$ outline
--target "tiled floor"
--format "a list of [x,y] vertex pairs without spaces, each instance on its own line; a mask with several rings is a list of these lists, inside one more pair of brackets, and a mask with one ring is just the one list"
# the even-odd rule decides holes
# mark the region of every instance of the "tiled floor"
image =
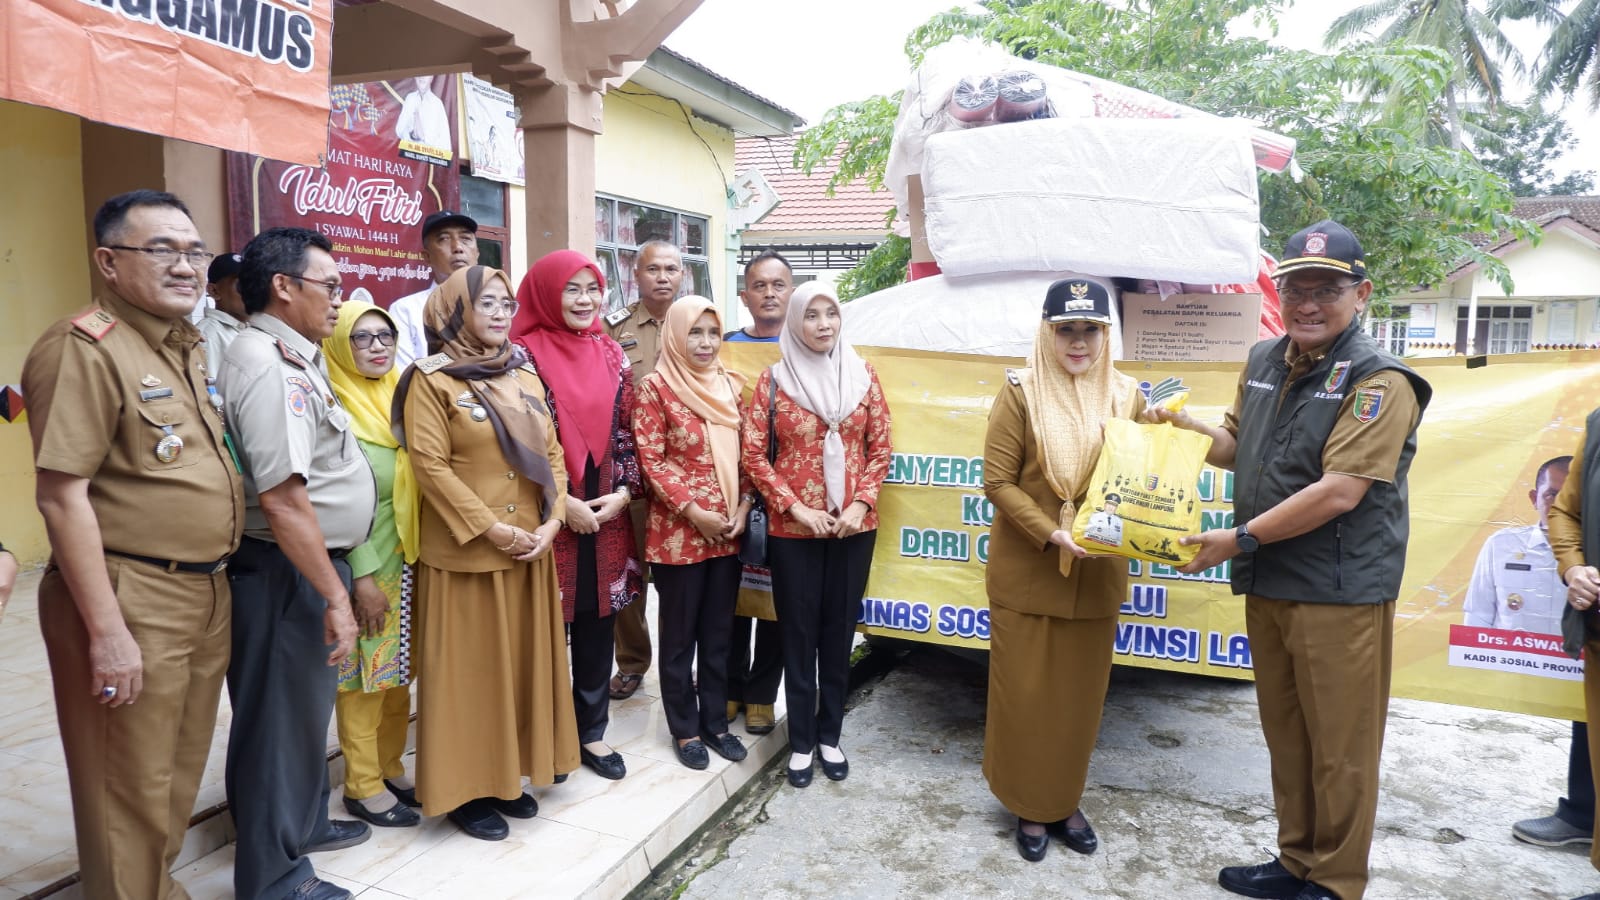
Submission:
[[[709,769],[697,772],[679,765],[671,748],[654,669],[629,701],[613,703],[607,739],[626,759],[629,777],[614,783],[581,768],[564,784],[535,792],[541,811],[533,821],[510,820],[511,837],[493,844],[468,838],[440,816],[410,829],[376,829],[372,839],[358,847],[312,857],[320,875],[370,900],[397,898],[610,898],[624,896],[786,746],[786,725],[781,719],[777,730],[761,739],[744,734],[742,718],[734,730],[750,749],[750,758],[736,765],[713,755]],[[76,872],[70,803],[35,602],[38,572],[23,575],[0,627],[0,798],[0,900],[25,898]],[[176,872],[194,900],[218,900],[232,896],[232,829],[227,814],[215,814],[192,827]],[[209,811],[224,801],[222,776],[230,709],[224,693],[217,732],[196,809]],[[50,895],[61,900],[82,896],[75,885]],[[330,801],[336,817],[346,817],[337,789]],[[336,786],[342,776],[342,761],[330,763]],[[329,750],[337,747],[330,725]]]

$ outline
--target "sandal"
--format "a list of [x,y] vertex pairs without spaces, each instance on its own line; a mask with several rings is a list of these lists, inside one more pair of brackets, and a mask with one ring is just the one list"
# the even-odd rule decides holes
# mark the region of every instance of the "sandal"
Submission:
[[625,700],[631,697],[641,686],[643,678],[643,674],[619,673],[610,680],[610,697],[614,700]]

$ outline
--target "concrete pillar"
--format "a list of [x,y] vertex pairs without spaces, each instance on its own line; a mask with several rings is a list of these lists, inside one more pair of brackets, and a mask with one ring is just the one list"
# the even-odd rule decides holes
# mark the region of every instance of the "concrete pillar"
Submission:
[[602,131],[602,94],[584,86],[557,84],[518,93],[524,131],[525,169],[526,246],[530,265],[552,250],[567,249],[594,255],[595,136]]

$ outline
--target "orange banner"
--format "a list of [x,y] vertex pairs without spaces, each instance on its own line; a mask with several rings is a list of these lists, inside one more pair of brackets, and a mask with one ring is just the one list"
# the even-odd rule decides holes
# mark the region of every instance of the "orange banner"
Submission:
[[0,97],[68,112],[117,126],[294,163],[320,165],[327,146],[332,14],[331,0],[97,0],[0,0]]

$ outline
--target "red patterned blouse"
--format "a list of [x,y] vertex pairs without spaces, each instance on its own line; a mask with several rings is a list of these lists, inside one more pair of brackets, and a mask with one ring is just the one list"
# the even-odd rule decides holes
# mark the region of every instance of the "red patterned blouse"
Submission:
[[[652,563],[687,565],[738,553],[739,542],[710,544],[680,511],[692,501],[709,511],[727,517],[731,508],[718,487],[704,420],[685,405],[658,374],[652,373],[640,382],[636,393],[633,426],[639,467],[648,492],[648,514],[646,532],[646,559]],[[741,467],[739,491],[741,495],[754,489]],[[735,496],[730,506],[736,508],[739,500]]]
[[[828,428],[821,418],[793,401],[782,389],[777,390],[775,420],[778,450],[775,464],[768,461],[768,402],[773,380],[770,367],[759,376],[745,412],[741,442],[743,465],[770,509],[769,535],[787,538],[816,537],[786,511],[797,502],[816,510],[826,507],[826,491],[823,473],[822,444]],[[865,530],[875,529],[879,523],[876,510],[879,491],[891,465],[891,415],[876,372],[868,362],[871,385],[864,399],[838,427],[846,455],[845,491],[847,502],[862,501],[871,508],[862,523]]]

